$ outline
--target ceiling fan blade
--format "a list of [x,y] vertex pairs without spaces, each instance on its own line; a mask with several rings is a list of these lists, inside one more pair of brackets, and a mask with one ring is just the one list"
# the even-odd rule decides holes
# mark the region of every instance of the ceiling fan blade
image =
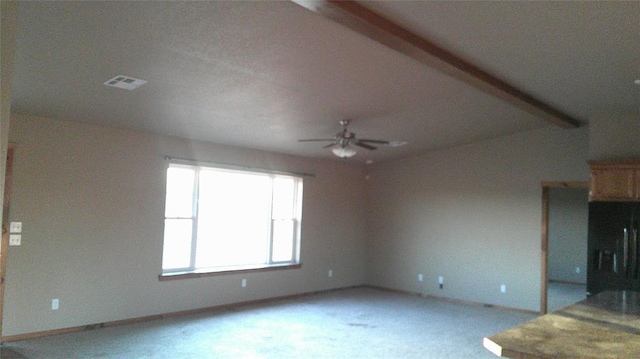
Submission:
[[334,142],[337,140],[334,138],[330,138],[332,139],[299,139],[298,142],[304,142],[321,141],[330,141]]
[[370,150],[376,150],[377,148],[368,144],[360,142],[362,141],[360,140],[355,142],[354,141],[354,145]]
[[337,145],[338,143],[339,142],[335,142],[333,143],[332,143],[328,145],[321,147],[324,149],[332,147]]
[[364,139],[363,139],[358,139],[358,142],[370,143],[374,143],[386,145],[389,145],[390,142],[385,140]]

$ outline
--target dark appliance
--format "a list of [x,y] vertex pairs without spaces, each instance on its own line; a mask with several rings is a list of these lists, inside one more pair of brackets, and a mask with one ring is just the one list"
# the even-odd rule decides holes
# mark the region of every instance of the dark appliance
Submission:
[[636,202],[589,202],[587,293],[591,295],[607,290],[627,290],[640,291],[640,249],[638,245],[639,238],[640,208],[640,203]]

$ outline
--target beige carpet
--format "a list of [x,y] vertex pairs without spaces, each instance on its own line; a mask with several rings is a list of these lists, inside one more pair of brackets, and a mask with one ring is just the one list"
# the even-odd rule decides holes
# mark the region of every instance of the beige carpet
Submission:
[[194,358],[404,358],[489,359],[496,357],[481,346],[483,338],[534,318],[532,315],[479,306],[469,306],[433,299],[368,288],[357,288],[256,305],[239,307],[191,316],[93,330],[4,344],[29,359],[108,358]]

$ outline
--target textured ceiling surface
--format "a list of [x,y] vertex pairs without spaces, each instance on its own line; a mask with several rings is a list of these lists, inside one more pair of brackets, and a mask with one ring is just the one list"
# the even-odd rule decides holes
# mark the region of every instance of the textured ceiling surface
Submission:
[[[331,137],[340,130],[339,120],[352,119],[350,129],[362,138],[408,141],[404,147],[382,147],[375,151],[360,149],[351,162],[390,160],[550,125],[543,120],[292,2],[205,1],[201,2],[26,2],[19,3],[12,108],[14,113],[85,122],[303,156],[335,158],[323,143],[299,143],[298,139]],[[359,3],[422,37],[432,41],[503,80],[578,119],[583,124],[603,112],[615,115],[640,114],[640,86],[632,84],[640,75],[640,2],[495,2],[379,1]],[[119,74],[149,81],[134,91],[108,87],[102,83]]]

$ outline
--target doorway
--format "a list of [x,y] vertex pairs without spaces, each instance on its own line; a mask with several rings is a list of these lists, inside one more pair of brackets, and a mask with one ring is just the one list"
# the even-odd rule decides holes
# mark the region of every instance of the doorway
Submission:
[[[586,270],[586,241],[588,198],[589,182],[543,182],[542,187],[542,229],[541,252],[541,279],[540,314],[546,314],[550,308],[555,311],[569,302],[574,298],[580,300],[581,282],[586,282],[585,276]],[[553,302],[550,304],[550,279],[554,280],[552,289],[552,293],[558,293],[562,296],[552,297]],[[571,233],[573,224],[579,225],[577,229],[572,230],[576,233]],[[570,207],[564,208],[563,201],[567,202]],[[572,248],[581,247],[573,253]],[[583,294],[586,298],[586,289]],[[549,243],[551,237],[553,242]]]

